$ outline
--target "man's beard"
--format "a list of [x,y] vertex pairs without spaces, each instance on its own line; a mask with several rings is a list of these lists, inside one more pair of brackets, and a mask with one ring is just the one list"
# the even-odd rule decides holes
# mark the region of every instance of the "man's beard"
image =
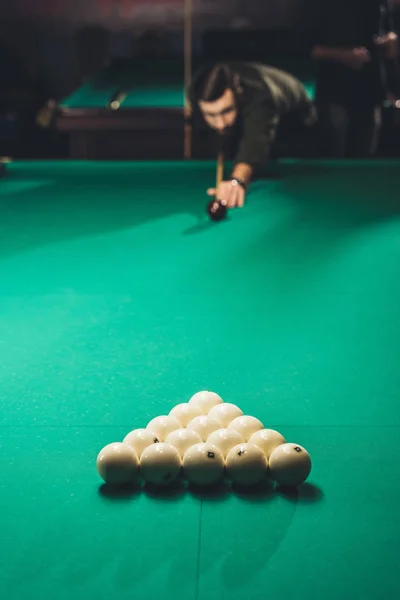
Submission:
[[228,137],[232,135],[234,130],[235,126],[233,123],[232,125],[225,127],[225,129],[218,131],[218,134],[222,137]]
[[232,153],[232,149],[235,145],[235,129],[234,125],[225,128],[224,130],[217,132],[217,143],[219,148],[224,154],[228,158]]
[[242,133],[242,122],[239,116],[231,125],[227,127],[222,131],[217,132],[217,143],[219,147],[224,153],[227,159],[229,156],[231,160],[236,153],[238,149]]

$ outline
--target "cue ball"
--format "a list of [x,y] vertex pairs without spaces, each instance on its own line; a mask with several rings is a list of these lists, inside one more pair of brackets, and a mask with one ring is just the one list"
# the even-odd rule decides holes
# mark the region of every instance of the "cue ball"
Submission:
[[268,461],[263,451],[258,447],[252,444],[244,443],[232,448],[229,452],[226,459],[226,464],[228,477],[235,483],[244,486],[251,486],[260,482],[266,475],[268,467]]
[[145,449],[152,444],[157,443],[160,441],[155,434],[151,431],[147,429],[136,429],[127,434],[124,439],[122,443],[126,444],[135,450],[139,458],[142,454]]
[[106,445],[99,453],[97,457],[96,464],[97,471],[100,476],[106,483],[116,485],[124,484],[133,482],[137,479],[139,464],[139,459],[136,452],[129,446],[119,442]]
[[192,396],[189,401],[189,404],[196,406],[200,410],[203,415],[207,415],[213,407],[224,402],[219,395],[214,392],[210,391],[200,391]]
[[223,403],[215,406],[211,409],[208,416],[212,417],[218,420],[225,429],[229,424],[236,418],[244,415],[241,409],[235,405],[230,403]]
[[219,221],[223,220],[226,216],[227,212],[227,207],[218,200],[214,199],[208,203],[207,208],[207,213],[211,219],[211,220],[215,221]]
[[240,433],[232,429],[224,428],[211,433],[206,442],[215,446],[221,451],[225,459],[230,450],[235,446],[239,444],[244,443],[244,441]]
[[179,429],[167,435],[166,442],[176,448],[182,458],[187,450],[194,445],[203,442],[199,434],[189,429]]
[[162,415],[155,418],[149,422],[146,428],[152,432],[156,436],[160,442],[164,442],[167,436],[173,431],[181,428],[183,426],[181,424],[175,417]]
[[176,406],[170,411],[169,416],[175,417],[181,424],[183,428],[187,427],[190,421],[194,419],[194,418],[203,414],[201,410],[194,404],[183,403]]
[[178,476],[180,472],[182,464],[182,460],[177,449],[171,445],[166,443],[156,443],[145,449],[140,460],[140,469],[143,479],[148,483],[156,485],[167,485],[173,482]]
[[269,461],[270,475],[278,484],[286,486],[296,486],[304,482],[310,474],[312,465],[310,456],[306,450],[300,445],[292,443],[286,443],[277,447],[271,454]]
[[215,419],[211,417],[202,415],[204,416],[195,417],[188,425],[187,429],[194,431],[199,434],[199,435],[204,443],[210,435],[210,434],[219,429],[221,429],[221,423]]
[[225,464],[224,457],[218,448],[208,443],[201,443],[193,446],[185,452],[183,463],[183,471],[186,478],[190,483],[199,486],[205,486],[212,485],[219,481],[223,476]]
[[240,416],[235,419],[229,424],[228,428],[233,429],[239,432],[242,436],[245,442],[248,442],[249,438],[256,432],[264,428],[262,422],[256,418],[251,416]]
[[269,459],[270,456],[273,450],[286,442],[285,438],[277,431],[269,429],[262,429],[253,434],[249,439],[249,443],[253,444],[259,447]]

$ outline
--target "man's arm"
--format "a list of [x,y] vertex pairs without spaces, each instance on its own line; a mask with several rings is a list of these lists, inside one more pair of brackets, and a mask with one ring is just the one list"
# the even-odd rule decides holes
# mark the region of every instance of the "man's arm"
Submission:
[[276,110],[272,103],[266,99],[255,101],[246,107],[243,114],[243,133],[231,176],[231,181],[223,181],[219,186],[218,190],[210,187],[207,191],[208,195],[215,196],[229,208],[242,207],[245,202],[245,192],[256,171],[265,166],[268,161],[272,143],[276,136],[276,132],[279,120]]
[[277,128],[279,123],[279,117],[273,103],[266,100],[261,100],[249,104],[245,109],[243,115],[243,133],[239,148],[232,173],[232,177],[242,181],[248,185],[256,171],[266,166],[268,162],[272,145],[276,137]]
[[232,179],[236,179],[240,182],[243,182],[244,186],[247,188],[252,179],[254,173],[254,169],[251,165],[244,162],[236,164],[233,169],[232,174]]
[[362,47],[341,47],[335,43],[335,35],[332,39],[332,33],[330,21],[330,16],[331,8],[319,0],[309,0],[308,7],[308,25],[304,32],[305,40],[305,45],[308,50],[307,54],[315,61],[322,62],[331,62],[341,64],[355,70],[361,69],[371,58],[367,49]]
[[339,48],[331,47],[318,44],[312,48],[311,57],[315,60],[320,60],[324,61],[327,60],[331,61],[340,62],[340,57],[341,49]]
[[317,61],[329,61],[342,64],[352,69],[357,70],[362,68],[366,63],[370,62],[371,58],[369,51],[365,48],[350,48],[334,47],[322,45],[317,45],[312,49],[311,58]]

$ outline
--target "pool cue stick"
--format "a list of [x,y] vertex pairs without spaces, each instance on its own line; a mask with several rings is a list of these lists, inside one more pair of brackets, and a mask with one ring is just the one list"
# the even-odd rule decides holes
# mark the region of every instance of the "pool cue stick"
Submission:
[[216,187],[215,185],[216,193],[216,200],[218,200],[218,189],[223,180],[224,172],[224,155],[222,151],[221,150],[218,154],[217,160],[216,171]]
[[192,111],[190,102],[187,96],[191,82],[192,70],[192,66],[191,62],[192,58],[192,0],[184,0],[184,83],[185,87],[184,108],[184,157],[187,159],[191,158],[192,152],[192,126],[191,121]]

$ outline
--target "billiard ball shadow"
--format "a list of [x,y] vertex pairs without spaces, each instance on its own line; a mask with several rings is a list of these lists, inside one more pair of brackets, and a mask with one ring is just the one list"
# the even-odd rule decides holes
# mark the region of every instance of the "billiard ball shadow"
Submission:
[[[274,482],[267,475],[259,485],[244,488],[237,485],[232,485],[232,495],[236,500],[234,518],[220,519],[213,529],[213,542],[215,547],[222,547],[225,539],[230,539],[229,551],[223,554],[218,565],[219,575],[228,594],[236,595],[238,588],[244,593],[246,586],[252,586],[256,577],[264,579],[269,569],[268,565],[278,551],[290,528],[296,512],[296,502],[289,502],[276,495]],[[209,559],[206,555],[203,559],[202,570],[215,569],[215,556]],[[251,555],[244,555],[242,539],[246,539],[246,548],[252,548]],[[232,530],[233,522],[237,531],[243,533],[232,538]]]
[[98,490],[98,494],[103,498],[107,500],[116,501],[126,501],[140,494],[142,489],[140,483],[132,483],[121,485],[112,485],[107,483],[103,483]]
[[175,499],[183,496],[186,492],[186,486],[184,481],[180,478],[167,485],[160,486],[149,483],[145,483],[143,489],[146,494],[151,497],[157,499],[164,500]]
[[260,482],[254,485],[250,486],[243,486],[236,483],[232,483],[231,488],[233,493],[237,496],[250,502],[257,502],[271,500],[274,494],[274,487],[273,482],[266,478]]
[[190,227],[183,231],[183,235],[193,235],[202,233],[208,230],[216,224],[208,220],[207,221],[199,223],[195,225]]
[[277,485],[275,489],[275,493],[293,502],[298,503],[315,503],[323,500],[324,496],[323,491],[315,485],[307,482],[306,482],[298,486],[289,486]]
[[205,487],[197,486],[193,483],[189,483],[187,487],[188,492],[192,494],[195,497],[201,500],[214,501],[220,501],[225,499],[229,496],[230,492],[230,488],[226,480],[223,479],[218,482],[210,486]]
[[211,229],[217,226],[221,226],[225,223],[230,220],[230,217],[227,215],[224,220],[220,221],[213,221],[206,217],[206,220],[196,224],[196,225],[190,227],[183,231],[183,235],[193,235],[202,233]]

